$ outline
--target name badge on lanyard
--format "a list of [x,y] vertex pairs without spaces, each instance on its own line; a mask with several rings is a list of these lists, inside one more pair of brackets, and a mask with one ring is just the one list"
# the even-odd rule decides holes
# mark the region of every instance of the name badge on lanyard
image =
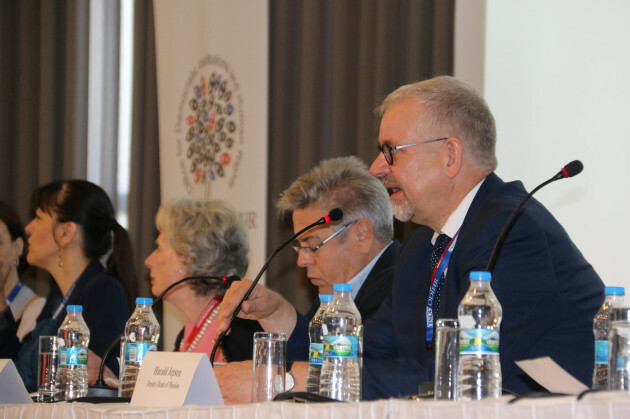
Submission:
[[455,246],[459,232],[459,229],[447,246],[440,258],[432,274],[431,280],[431,284],[425,312],[426,322],[426,340],[427,344],[432,343],[434,328],[434,314],[433,310],[437,291],[443,279],[443,275],[447,269],[450,258]]
[[9,295],[6,298],[6,300],[7,304],[11,304],[18,294],[21,289],[23,285],[19,279],[16,284],[13,288]]

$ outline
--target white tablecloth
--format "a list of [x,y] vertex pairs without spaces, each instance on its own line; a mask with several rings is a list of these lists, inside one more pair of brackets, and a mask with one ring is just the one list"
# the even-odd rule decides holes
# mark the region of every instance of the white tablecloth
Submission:
[[506,418],[510,419],[531,418],[539,419],[584,418],[615,418],[630,417],[630,395],[625,393],[609,392],[587,394],[581,401],[573,397],[559,397],[524,399],[508,405],[509,398],[471,402],[416,401],[394,399],[352,404],[340,403],[309,403],[279,402],[231,406],[187,406],[179,408],[138,408],[123,404],[57,403],[50,404],[0,405],[0,418],[25,418],[122,419],[199,419],[203,418],[224,419],[256,419],[279,418],[320,419],[324,418],[341,419],[379,419],[384,418],[399,419],[424,418],[431,419],[472,418],[479,419]]

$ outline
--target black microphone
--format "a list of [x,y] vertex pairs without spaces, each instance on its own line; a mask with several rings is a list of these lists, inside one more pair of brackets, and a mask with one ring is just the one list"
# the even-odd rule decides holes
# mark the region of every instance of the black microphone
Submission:
[[210,361],[212,366],[214,367],[214,360],[216,352],[219,346],[241,309],[243,302],[247,300],[263,274],[266,270],[271,261],[276,255],[277,253],[288,245],[299,236],[308,230],[316,226],[337,221],[343,218],[343,211],[339,208],[333,208],[329,213],[313,223],[305,227],[293,235],[273,252],[269,257],[257,275],[252,284],[236,308],[230,319],[228,326],[218,337],[211,353]]
[[[120,341],[124,335],[124,331],[115,338],[105,352],[102,358],[96,383],[93,385],[88,387],[88,394],[85,398],[117,398],[118,392],[117,389],[107,386],[103,379],[103,375],[105,364],[110,357],[112,352]],[[228,276],[226,275],[222,277],[216,276],[193,276],[182,278],[169,286],[153,301],[152,306],[159,302],[170,290],[184,282],[197,279],[204,280],[214,280],[221,281],[229,287],[233,282],[242,279],[236,275]],[[119,400],[128,399],[126,398],[118,398]],[[83,400],[84,398],[78,398]]]
[[496,264],[497,258],[503,243],[509,231],[515,222],[523,205],[533,196],[533,194],[543,187],[557,180],[563,179],[575,176],[582,172],[583,168],[583,164],[578,160],[574,160],[563,167],[556,175],[539,185],[523,198],[510,215],[503,227],[496,241],[485,271],[492,272]]

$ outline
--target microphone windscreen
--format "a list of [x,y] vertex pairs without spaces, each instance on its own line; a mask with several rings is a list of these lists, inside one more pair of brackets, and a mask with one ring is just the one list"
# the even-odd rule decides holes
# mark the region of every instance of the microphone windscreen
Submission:
[[565,170],[563,171],[565,175],[565,177],[572,177],[582,172],[583,168],[583,166],[582,162],[578,160],[574,160],[566,165],[564,168]]
[[236,281],[240,281],[241,279],[239,276],[233,275],[231,276],[224,277],[224,280],[223,280],[226,285],[231,286],[232,283]]
[[339,208],[335,208],[331,210],[328,215],[330,219],[331,222],[337,221],[341,219],[343,216],[343,211]]

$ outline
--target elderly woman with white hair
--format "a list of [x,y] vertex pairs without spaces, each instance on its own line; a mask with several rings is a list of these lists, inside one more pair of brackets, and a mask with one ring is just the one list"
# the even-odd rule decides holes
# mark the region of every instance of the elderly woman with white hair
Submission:
[[[156,241],[157,247],[145,260],[145,264],[150,271],[151,290],[154,295],[159,295],[171,285],[185,277],[198,276],[243,276],[247,270],[249,247],[247,228],[233,207],[224,201],[198,201],[185,199],[162,204],[156,216],[156,223],[159,234]],[[210,357],[217,338],[215,318],[224,294],[228,286],[221,281],[204,279],[194,279],[182,283],[169,291],[164,297],[180,311],[186,322],[176,341],[175,351],[205,353]],[[215,356],[214,362],[225,362],[251,359],[253,332],[261,330],[257,322],[240,320],[232,326],[232,333],[225,338]]]

